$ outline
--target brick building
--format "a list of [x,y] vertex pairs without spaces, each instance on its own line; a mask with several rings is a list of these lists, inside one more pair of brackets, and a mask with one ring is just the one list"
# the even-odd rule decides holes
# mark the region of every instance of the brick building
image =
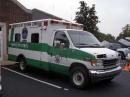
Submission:
[[16,22],[21,22],[25,21],[32,20],[32,15],[30,10],[26,8],[16,0],[0,0],[0,26],[3,37],[3,46],[2,44],[3,50],[3,59],[5,59],[6,61],[7,57],[7,40],[8,32],[7,34],[8,30],[8,24]]
[[10,23],[19,22],[25,21],[32,20],[32,17],[31,10],[30,10],[26,8],[16,0],[0,0],[0,22]]
[[35,20],[42,19],[46,19],[48,18],[61,20],[63,19],[58,17],[43,11],[36,9],[31,10],[26,8],[20,3],[16,0],[0,0],[0,22],[13,23],[26,21]]
[[64,20],[62,18],[58,17],[46,12],[42,11],[38,9],[32,9],[32,20],[46,19],[50,18],[51,19]]
[[49,18],[62,20],[62,18],[57,17],[53,15],[40,10],[36,9],[31,10],[24,7],[21,3],[16,0],[0,0],[0,32],[4,33],[3,34],[3,57],[6,61],[7,57],[7,40],[8,32],[7,34],[8,30],[8,26],[10,23],[14,23],[28,21],[33,20],[44,19]]

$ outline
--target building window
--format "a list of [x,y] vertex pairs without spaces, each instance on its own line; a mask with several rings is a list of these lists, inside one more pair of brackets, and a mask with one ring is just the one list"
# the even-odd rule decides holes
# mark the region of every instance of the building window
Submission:
[[39,34],[37,33],[33,33],[31,36],[31,43],[39,43]]
[[21,38],[21,36],[18,32],[16,35],[15,33],[15,42],[20,42]]

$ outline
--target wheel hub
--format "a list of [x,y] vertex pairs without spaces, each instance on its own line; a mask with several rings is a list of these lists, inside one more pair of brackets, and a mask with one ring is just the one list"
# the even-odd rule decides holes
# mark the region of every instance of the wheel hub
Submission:
[[22,60],[20,63],[20,69],[23,70],[24,70],[25,66],[24,68],[24,62]]
[[76,73],[74,73],[73,78],[73,82],[77,85],[82,85],[84,81],[84,77],[82,73],[80,72]]

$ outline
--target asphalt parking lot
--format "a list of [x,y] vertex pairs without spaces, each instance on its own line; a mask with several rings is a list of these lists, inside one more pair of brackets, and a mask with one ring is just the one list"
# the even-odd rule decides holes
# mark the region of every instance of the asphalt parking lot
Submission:
[[69,83],[68,77],[51,73],[51,74],[42,70],[31,68],[25,73],[20,72],[16,67],[17,66],[6,66],[2,67],[2,78],[3,92],[3,96],[1,97],[130,97],[130,71],[122,71],[122,73],[114,79],[113,79],[111,83],[107,83],[103,82],[93,85],[90,89],[85,90],[81,90],[73,88]]

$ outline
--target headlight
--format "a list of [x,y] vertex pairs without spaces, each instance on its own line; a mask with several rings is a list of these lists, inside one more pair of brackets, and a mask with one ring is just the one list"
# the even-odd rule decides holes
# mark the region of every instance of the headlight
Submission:
[[91,62],[91,65],[94,66],[101,66],[103,63],[104,62],[100,59],[91,60],[89,59],[84,58],[84,59],[82,60]]
[[97,66],[101,66],[103,63],[104,62],[100,59],[97,59]]

